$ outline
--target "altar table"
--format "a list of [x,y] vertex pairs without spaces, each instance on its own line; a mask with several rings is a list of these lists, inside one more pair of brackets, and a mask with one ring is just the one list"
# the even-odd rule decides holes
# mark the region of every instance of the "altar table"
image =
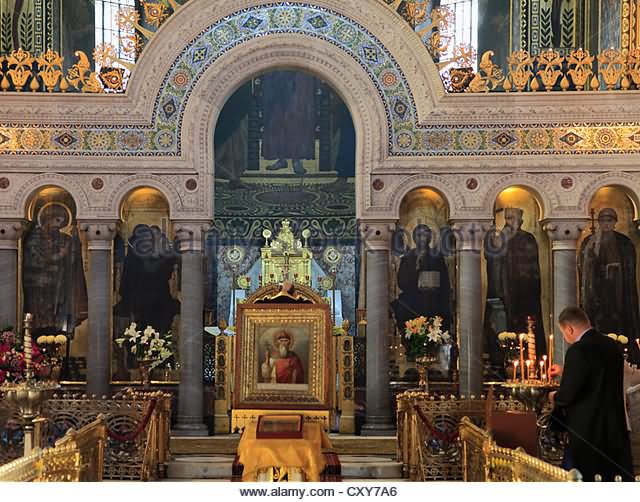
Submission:
[[323,448],[331,448],[330,440],[319,423],[308,422],[303,424],[303,437],[299,439],[256,439],[257,423],[251,423],[246,426],[238,446],[238,452],[239,462],[244,466],[242,481],[256,481],[257,475],[260,470],[272,467],[297,468],[301,469],[304,474],[306,481],[319,482],[321,473],[325,467],[325,459],[323,453]]

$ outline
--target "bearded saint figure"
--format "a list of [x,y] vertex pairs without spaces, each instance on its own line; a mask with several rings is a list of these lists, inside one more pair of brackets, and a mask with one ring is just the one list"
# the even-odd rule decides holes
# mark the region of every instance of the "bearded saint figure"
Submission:
[[261,366],[261,375],[263,383],[293,384],[305,384],[304,368],[301,360],[297,354],[290,349],[293,341],[292,334],[285,330],[280,330],[273,335],[275,350],[268,345],[265,352],[265,360]]

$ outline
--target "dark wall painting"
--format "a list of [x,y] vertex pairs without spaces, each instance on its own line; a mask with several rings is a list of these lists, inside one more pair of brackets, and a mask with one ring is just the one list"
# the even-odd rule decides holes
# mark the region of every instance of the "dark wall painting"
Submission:
[[69,368],[65,366],[66,374],[62,377],[82,380],[82,371],[86,366],[86,323],[88,308],[85,266],[83,259],[83,245],[79,234],[75,204],[71,196],[62,189],[52,187],[41,190],[35,197],[29,209],[29,224],[23,240],[22,271],[23,314],[28,312],[33,315],[32,327],[35,338],[44,335],[66,334],[69,339],[70,356],[74,358],[71,367],[73,375],[69,375]]
[[[391,285],[391,311],[395,325],[395,341],[392,346],[399,348],[396,354],[392,354],[392,374],[397,378],[410,380],[417,375],[414,362],[415,354],[410,354],[408,342],[405,336],[405,322],[420,316],[431,317],[439,316],[443,318],[442,330],[450,332],[455,337],[455,238],[448,224],[448,207],[446,202],[438,192],[428,188],[421,188],[413,191],[406,196],[401,205],[399,221],[393,236],[392,251],[392,263],[393,271]],[[445,347],[437,373],[431,377],[449,378],[452,367],[451,363],[455,354]]]
[[533,321],[538,359],[547,353],[545,327],[549,327],[550,301],[550,275],[549,271],[550,255],[548,239],[543,230],[540,221],[541,210],[535,196],[525,188],[509,187],[498,196],[495,205],[495,225],[486,235],[483,248],[485,305],[484,325],[485,351],[489,357],[494,374],[489,377],[503,376],[505,352],[500,347],[498,336],[501,332],[527,333],[529,316]]
[[[219,116],[214,135],[215,166],[215,208],[214,229],[207,242],[207,270],[209,286],[206,307],[214,312],[215,319],[229,320],[231,302],[238,284],[233,281],[240,275],[251,277],[251,289],[257,289],[260,272],[260,248],[266,244],[262,232],[267,229],[275,236],[281,228],[283,220],[288,219],[296,238],[300,239],[304,230],[310,231],[309,244],[313,254],[312,286],[318,287],[320,278],[334,273],[342,301],[343,318],[355,321],[357,273],[355,183],[355,132],[350,113],[342,99],[321,79],[303,72],[283,69],[256,76],[238,88],[228,100]],[[339,260],[327,259],[327,248],[337,249]],[[229,260],[237,248],[243,249],[239,261]]]
[[[173,242],[167,202],[158,191],[148,188],[141,188],[131,193],[123,203],[122,217],[114,243],[113,322],[113,339],[120,338],[131,323],[135,322],[139,331],[144,331],[147,326],[151,326],[163,335],[171,331],[174,351],[177,349],[179,336],[178,327],[180,308],[178,285],[179,255]],[[127,381],[136,377],[132,372],[138,370],[138,364],[134,356],[128,352],[126,346],[121,348],[114,343],[112,347],[112,379],[116,381]],[[175,379],[176,363],[179,359],[177,354],[163,363],[153,376],[154,379]]]
[[632,361],[636,362],[640,361],[640,349],[637,341],[640,336],[640,318],[638,294],[637,248],[639,239],[633,221],[635,212],[631,202],[623,190],[613,187],[607,187],[598,191],[591,204],[592,220],[590,227],[586,231],[578,252],[580,301],[595,327],[605,334],[613,333],[627,337],[629,342],[624,348]]

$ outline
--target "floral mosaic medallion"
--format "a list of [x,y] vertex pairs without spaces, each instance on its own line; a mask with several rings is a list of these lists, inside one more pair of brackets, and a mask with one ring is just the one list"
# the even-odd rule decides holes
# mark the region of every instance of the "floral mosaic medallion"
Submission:
[[346,44],[351,44],[356,40],[358,33],[354,26],[344,23],[340,23],[335,31],[335,37],[340,41]]
[[228,25],[223,25],[213,31],[213,40],[217,43],[222,46],[226,45],[231,42],[234,38],[235,34],[233,28]]
[[91,150],[100,151],[108,151],[112,147],[113,141],[112,135],[106,131],[95,131],[88,134],[87,142]]
[[593,142],[595,146],[599,149],[607,150],[612,149],[616,147],[618,142],[618,136],[615,131],[609,128],[603,128],[594,132],[593,137]]
[[444,150],[448,149],[451,143],[452,138],[452,134],[448,131],[429,131],[423,134],[423,143],[425,148],[436,150]]
[[297,18],[297,14],[296,10],[283,8],[276,10],[273,16],[273,20],[276,25],[281,28],[285,28],[292,27],[296,22]]
[[399,83],[399,79],[396,73],[389,70],[387,70],[382,73],[380,78],[382,83],[386,88],[390,88],[394,87]]
[[474,131],[463,131],[459,134],[458,138],[458,142],[461,149],[466,150],[475,150],[479,149],[482,143],[482,137],[479,131],[472,130]]
[[182,69],[179,69],[173,74],[172,79],[173,86],[177,89],[182,89],[188,86],[189,82],[190,84],[191,77],[187,71]]
[[154,139],[155,144],[158,149],[165,150],[169,150],[174,146],[175,140],[174,136],[172,131],[168,130],[164,130],[157,133]]
[[399,134],[398,133],[396,141],[397,145],[397,146],[403,149],[409,149],[413,144],[414,140],[413,135],[407,132],[403,132]]
[[147,142],[147,138],[145,134],[139,131],[131,130],[133,131],[125,131],[121,133],[118,137],[118,142],[121,147],[128,151],[136,151],[140,150],[145,146]]
[[28,150],[36,150],[41,148],[43,144],[44,139],[43,134],[40,130],[33,128],[28,129],[24,130],[20,137],[20,143],[22,147]]
[[526,139],[527,143],[530,148],[538,150],[547,148],[550,141],[549,132],[543,129],[538,129],[536,130],[532,130],[527,134]]

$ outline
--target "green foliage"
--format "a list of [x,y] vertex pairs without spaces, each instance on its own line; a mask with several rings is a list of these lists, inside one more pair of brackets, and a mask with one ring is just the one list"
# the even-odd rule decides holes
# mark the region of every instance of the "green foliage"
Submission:
[[13,44],[11,32],[11,14],[7,12],[3,12],[0,21],[0,49],[4,54],[10,53],[13,49]]
[[20,18],[19,29],[19,35],[20,45],[23,50],[28,51],[33,51],[33,16],[31,12],[23,12]]

